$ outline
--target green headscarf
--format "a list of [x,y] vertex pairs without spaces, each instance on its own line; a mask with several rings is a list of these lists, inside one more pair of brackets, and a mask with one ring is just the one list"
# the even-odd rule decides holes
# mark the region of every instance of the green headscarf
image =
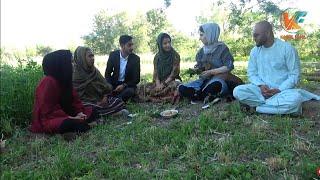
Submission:
[[94,103],[99,102],[105,94],[110,93],[112,90],[112,86],[108,83],[95,66],[90,67],[87,63],[86,58],[86,53],[92,49],[85,47],[78,46],[76,50],[75,50],[73,62],[74,63],[73,80],[73,85],[74,87],[77,91],[81,100],[85,102],[89,102]]
[[160,33],[157,39],[158,52],[155,57],[155,62],[157,66],[157,72],[159,80],[162,81],[164,80],[170,75],[173,68],[173,63],[174,59],[177,55],[177,53],[172,47],[171,50],[168,52],[163,50],[162,43],[164,38],[169,38],[171,43],[171,38],[168,34],[164,33]]

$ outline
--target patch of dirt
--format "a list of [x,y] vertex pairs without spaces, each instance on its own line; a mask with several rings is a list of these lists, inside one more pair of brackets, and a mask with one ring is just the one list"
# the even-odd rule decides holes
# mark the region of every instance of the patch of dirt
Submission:
[[34,141],[36,139],[48,139],[53,136],[55,135],[48,134],[34,133],[33,133],[27,130],[26,129],[26,133],[25,135],[20,137],[22,139],[24,140],[22,141]]
[[[320,101],[311,100],[311,101],[304,102],[302,106],[303,112],[303,117],[306,117],[315,120],[320,120]],[[318,87],[311,93],[314,93],[318,95],[320,95],[320,85],[319,87]]]
[[[200,100],[197,104],[190,104],[189,100],[184,99],[179,102],[179,103],[175,105],[158,103],[153,103],[149,102],[145,103],[139,103],[140,106],[144,109],[148,109],[147,116],[151,117],[151,120],[157,124],[164,127],[170,124],[171,121],[176,118],[181,119],[184,121],[190,121],[194,118],[199,116],[202,112],[205,112],[219,116],[222,118],[226,116],[227,116],[226,105],[227,107],[230,103],[225,102],[224,100],[215,104],[210,107],[206,109],[202,109],[203,104]],[[175,109],[179,111],[179,112],[178,116],[171,118],[164,118],[159,115],[159,114],[162,110],[163,111],[168,109]]]
[[303,114],[302,112],[303,117],[305,117],[315,120],[320,120],[320,102],[318,101],[313,100],[305,102],[304,102],[302,107],[303,109]]

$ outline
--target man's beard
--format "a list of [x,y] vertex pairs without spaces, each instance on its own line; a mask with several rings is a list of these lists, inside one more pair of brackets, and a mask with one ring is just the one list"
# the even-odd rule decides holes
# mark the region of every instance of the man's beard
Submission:
[[256,46],[259,47],[263,46],[267,41],[266,37],[263,41],[262,39],[258,44],[256,41]]
[[265,44],[265,41],[258,41],[260,42],[256,42],[256,46],[259,47],[260,47]]

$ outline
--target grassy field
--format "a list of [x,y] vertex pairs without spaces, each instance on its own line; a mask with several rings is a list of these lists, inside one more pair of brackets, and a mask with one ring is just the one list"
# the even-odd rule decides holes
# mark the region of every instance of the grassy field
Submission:
[[[320,167],[320,119],[319,102],[312,102],[305,105],[303,116],[295,117],[288,116],[248,115],[241,111],[237,102],[227,103],[222,102],[206,110],[201,110],[200,105],[191,105],[186,101],[182,101],[178,105],[142,103],[138,104],[128,103],[127,108],[138,115],[134,118],[120,117],[107,117],[107,123],[94,128],[89,132],[78,137],[73,141],[65,141],[61,135],[39,135],[28,132],[24,125],[29,124],[33,98],[33,89],[41,75],[41,70],[35,66],[31,65],[27,68],[8,71],[8,67],[1,67],[1,132],[6,132],[6,146],[1,153],[1,179],[148,179],[291,179],[317,179],[316,169]],[[319,81],[309,79],[320,69],[319,63],[303,63],[303,74],[300,86],[320,95],[320,86]],[[171,108],[179,109],[179,115],[173,119],[164,119],[157,116],[158,112]],[[245,69],[245,63],[236,63],[236,73],[246,80]],[[150,80],[152,76],[148,72],[143,74],[143,82]],[[183,81],[190,80],[182,71]],[[188,67],[192,64],[184,64],[183,67]],[[142,68],[143,72],[148,68]],[[4,124],[8,126],[6,131]],[[148,65],[143,67],[153,67]]]

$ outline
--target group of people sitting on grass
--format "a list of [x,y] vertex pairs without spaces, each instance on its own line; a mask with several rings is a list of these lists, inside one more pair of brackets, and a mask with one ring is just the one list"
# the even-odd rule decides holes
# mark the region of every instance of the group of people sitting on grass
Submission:
[[254,110],[260,113],[273,114],[302,114],[302,103],[311,99],[320,100],[320,96],[301,89],[296,89],[300,76],[300,61],[296,49],[288,43],[274,37],[272,26],[268,21],[261,21],[254,26],[253,36],[256,46],[251,50],[247,73],[249,84],[243,84],[242,80],[231,72],[234,68],[233,57],[225,43],[219,41],[220,29],[217,23],[209,23],[201,25],[199,29],[200,37],[203,47],[199,49],[196,55],[196,65],[187,71],[192,74],[198,74],[199,78],[190,82],[183,83],[180,77],[180,56],[171,45],[172,40],[169,34],[163,33],[159,34],[157,41],[158,51],[153,60],[154,69],[152,82],[139,85],[140,79],[140,58],[133,51],[133,37],[126,35],[121,36],[119,40],[121,49],[110,53],[104,77],[94,65],[94,53],[90,48],[80,46],[75,50],[74,55],[68,50],[58,50],[44,56],[42,66],[45,75],[36,88],[32,122],[30,130],[36,133],[50,133],[85,132],[101,121],[101,116],[116,114],[128,114],[125,104],[128,100],[148,102],[175,102],[182,97],[188,98],[192,105],[202,100],[205,104],[225,98],[230,100],[235,99],[239,101],[243,110]]

